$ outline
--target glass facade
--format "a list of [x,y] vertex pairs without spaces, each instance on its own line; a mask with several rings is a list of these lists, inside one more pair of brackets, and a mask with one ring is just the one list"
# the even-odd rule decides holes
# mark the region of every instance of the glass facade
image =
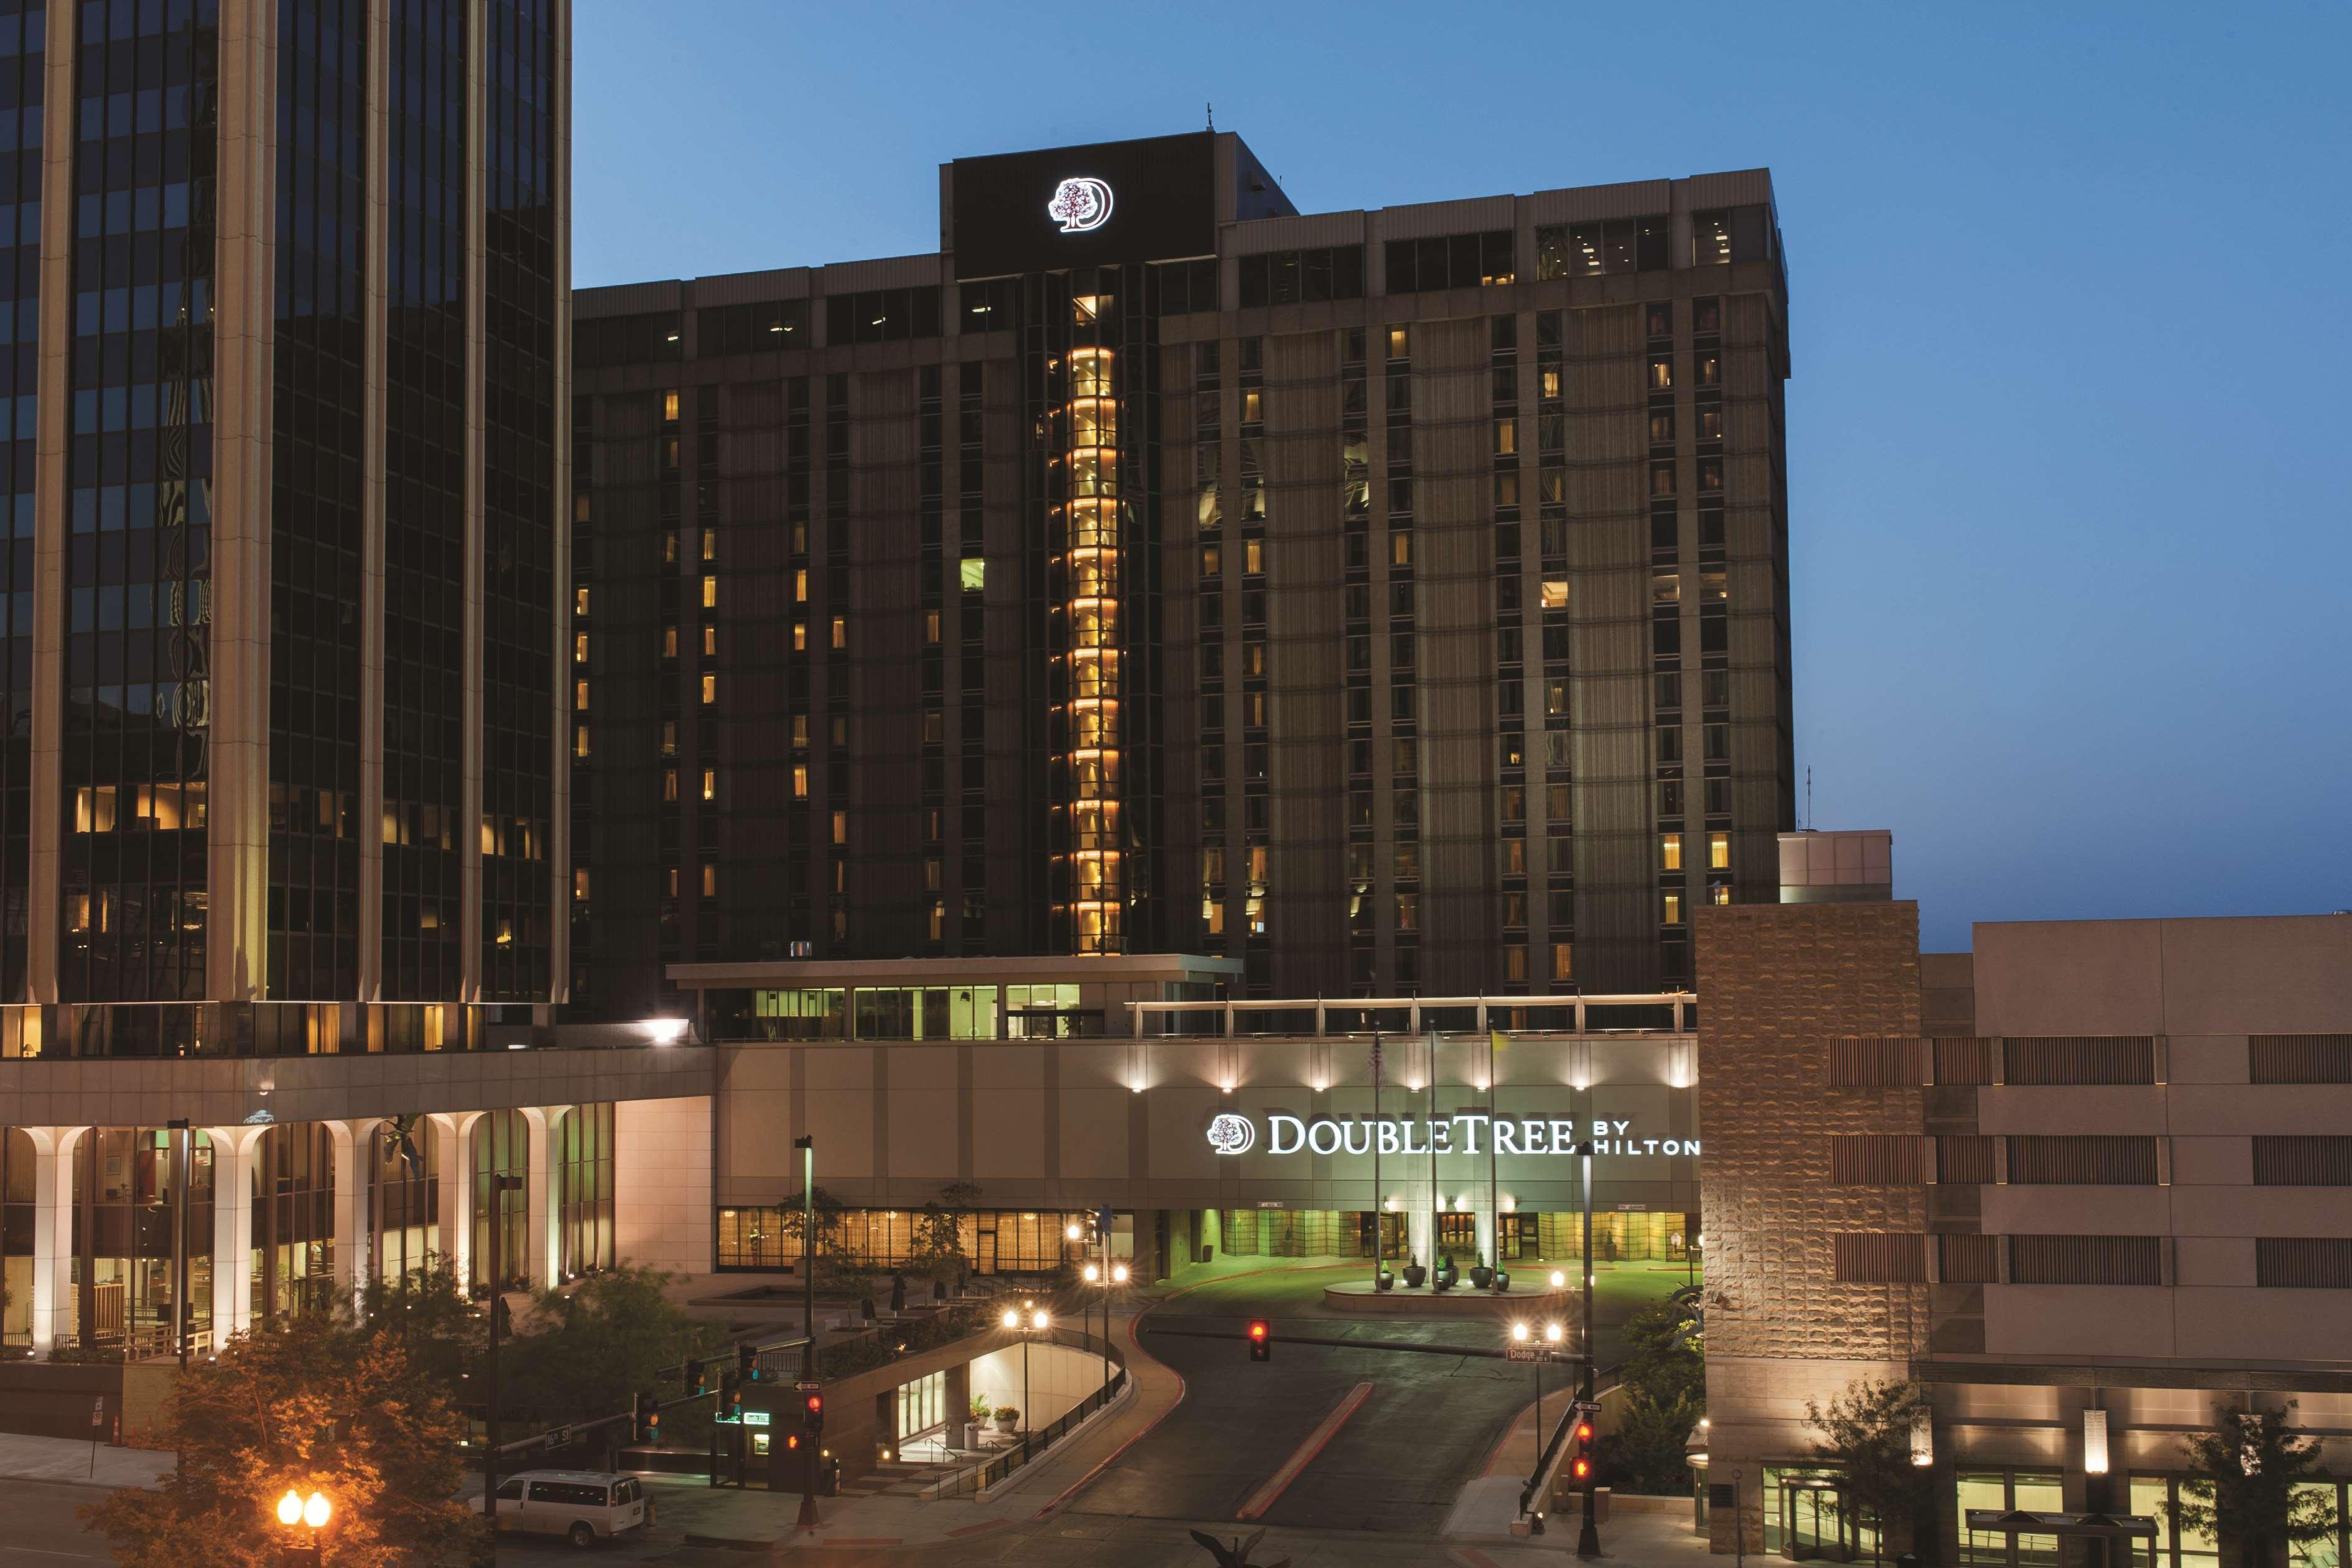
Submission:
[[1965,1568],[2056,1568],[2061,1560],[2058,1537],[2028,1533],[2009,1534],[1971,1531],[1964,1528],[1968,1509],[2005,1511],[2064,1512],[2063,1477],[2055,1472],[2022,1470],[1961,1470],[1956,1477],[1957,1516],[1961,1521],[1958,1562]]
[[390,7],[390,78],[396,87],[389,105],[386,287],[383,714],[382,841],[382,985],[385,998],[422,1001],[457,994],[461,982],[459,905],[465,553],[466,7],[457,0],[403,0]]
[[553,1174],[561,1240],[560,1266],[566,1280],[612,1267],[614,1262],[614,1106],[609,1103],[577,1106],[564,1114],[557,1128]]
[[499,1225],[499,1270],[505,1290],[521,1290],[529,1287],[529,1194],[522,1185],[502,1193],[493,1192],[492,1176],[500,1174],[528,1179],[530,1125],[520,1110],[487,1112],[472,1128],[470,1156],[473,1162],[471,1284],[477,1291],[487,1290],[490,1282],[491,1224]]
[[335,1155],[332,1133],[323,1124],[288,1124],[271,1127],[254,1150],[252,1177],[251,1305],[256,1319],[331,1309],[334,1297],[335,1244]]
[[30,1136],[19,1128],[0,1129],[0,1345],[27,1345],[32,1338],[37,1152]]
[[[982,1209],[958,1213],[959,1247],[979,1273],[1049,1271],[1078,1260],[1084,1245],[1066,1240],[1066,1227],[1086,1220],[1084,1214]],[[717,1260],[720,1270],[777,1270],[794,1267],[802,1254],[797,1206],[730,1206],[718,1210]],[[831,1219],[850,1259],[884,1269],[903,1265],[914,1253],[915,1229],[922,1216],[919,1210],[845,1210]]]
[[[100,1126],[82,1132],[72,1158],[74,1192],[72,1292],[59,1340],[89,1352],[160,1353],[169,1347],[173,1312],[174,1232],[180,1217],[168,1129]],[[185,1218],[190,1331],[201,1336],[210,1330],[214,1178],[213,1149],[207,1134],[194,1134]],[[9,1181],[16,1182],[16,1159],[32,1152],[29,1140],[12,1129]]]
[[73,323],[67,470],[68,524],[63,775],[64,863],[58,988],[69,999],[136,1000],[201,997],[204,990],[208,886],[205,817],[209,726],[214,223],[218,0],[92,0],[79,8]]
[[484,590],[481,862],[481,996],[491,1001],[544,998],[550,981],[552,891],[549,874],[552,758],[556,266],[554,22],[551,0],[502,0],[486,9],[483,275],[485,401],[482,572]]
[[420,1117],[409,1117],[381,1126],[374,1134],[370,1197],[371,1234],[377,1277],[394,1281],[425,1266],[428,1259],[440,1252],[440,1173],[437,1131]]
[[5,901],[5,919],[0,921],[0,998],[16,998],[26,994],[28,925],[34,514],[40,226],[45,109],[47,12],[41,0],[0,3],[0,494],[6,505],[8,549],[0,554],[0,649],[6,653],[5,710],[0,710],[0,901]]
[[364,348],[367,29],[364,0],[281,0],[278,12],[278,151],[272,481],[268,988],[271,997],[335,998],[358,995],[362,534],[361,517]]

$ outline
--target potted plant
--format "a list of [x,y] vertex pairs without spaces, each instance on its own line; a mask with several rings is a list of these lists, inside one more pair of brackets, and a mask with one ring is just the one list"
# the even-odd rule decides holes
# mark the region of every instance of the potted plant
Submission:
[[1404,1281],[1408,1289],[1419,1290],[1423,1287],[1426,1275],[1424,1265],[1420,1264],[1413,1254],[1407,1253],[1403,1271]]
[[1510,1278],[1508,1270],[1498,1269],[1494,1271],[1492,1289],[1497,1293],[1506,1293],[1509,1291]]
[[1017,1407],[1005,1406],[994,1407],[992,1413],[996,1431],[1010,1435],[1014,1432],[1021,1414]]
[[1458,1271],[1450,1252],[1441,1252],[1433,1287],[1440,1291],[1450,1290],[1458,1281]]
[[1379,1269],[1376,1275],[1376,1291],[1383,1292],[1392,1290],[1395,1278],[1393,1274],[1383,1263]]
[[1475,1255],[1474,1266],[1471,1271],[1471,1281],[1475,1289],[1486,1290],[1491,1285],[1495,1271],[1486,1266],[1482,1249]]

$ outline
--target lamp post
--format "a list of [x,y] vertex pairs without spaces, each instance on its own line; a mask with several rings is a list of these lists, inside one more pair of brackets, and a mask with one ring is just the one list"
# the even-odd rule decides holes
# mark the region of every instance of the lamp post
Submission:
[[1102,1386],[1107,1393],[1111,1362],[1110,1350],[1110,1327],[1112,1291],[1126,1285],[1130,1278],[1128,1263],[1109,1260],[1107,1238],[1103,1246],[1103,1261],[1099,1265],[1090,1262],[1084,1267],[1083,1277],[1087,1284],[1101,1286],[1104,1329],[1103,1369]]
[[1029,1437],[1034,1428],[1034,1413],[1031,1407],[1029,1343],[1033,1338],[1050,1330],[1051,1321],[1047,1311],[1035,1307],[1034,1301],[1025,1301],[1020,1310],[1007,1309],[1000,1319],[1004,1328],[1021,1334],[1023,1345],[1023,1399],[1020,1419],[1023,1424],[1021,1435],[1025,1458]]
[[314,1568],[321,1562],[319,1534],[332,1516],[331,1501],[320,1491],[313,1489],[306,1501],[298,1489],[291,1488],[278,1501],[276,1511],[278,1521],[289,1531],[305,1527],[307,1533],[300,1542],[290,1542],[284,1551],[284,1562],[291,1568],[305,1564]]
[[1516,1322],[1510,1327],[1510,1338],[1517,1352],[1534,1364],[1535,1391],[1534,1465],[1528,1483],[1531,1489],[1540,1483],[1544,1444],[1541,1370],[1543,1364],[1556,1357],[1564,1340],[1564,1327],[1556,1322],[1543,1325],[1539,1343],[1534,1332],[1527,1322]]
[[[1595,1354],[1593,1306],[1594,1264],[1592,1254],[1593,1143],[1590,1137],[1580,1145],[1582,1197],[1582,1255],[1579,1263],[1583,1272],[1582,1390],[1580,1397],[1590,1408],[1595,1398]],[[1597,1524],[1596,1484],[1586,1484],[1582,1493],[1582,1515],[1576,1554],[1581,1559],[1594,1559],[1601,1554]],[[1587,1110],[1591,1106],[1588,1091]]]
[[484,1478],[484,1508],[490,1528],[490,1562],[495,1568],[499,1522],[497,1504],[497,1470],[499,1448],[499,1403],[498,1360],[500,1340],[500,1311],[503,1291],[503,1194],[526,1188],[526,1177],[509,1172],[492,1173],[488,1185],[488,1318],[485,1369],[486,1377]]

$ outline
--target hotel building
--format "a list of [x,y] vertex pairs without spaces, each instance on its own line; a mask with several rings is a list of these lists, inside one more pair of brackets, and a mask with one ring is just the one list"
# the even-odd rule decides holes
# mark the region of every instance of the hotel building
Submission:
[[[2077,1560],[2081,1544],[2053,1533],[1969,1529],[1968,1512],[2126,1513],[2156,1519],[2158,1568],[2215,1563],[2215,1542],[2170,1531],[2163,1505],[2183,1484],[2182,1438],[2228,1409],[2277,1411],[2325,1443],[2326,1468],[2343,1476],[2352,1446],[2352,916],[1977,925],[1971,954],[1919,954],[1915,904],[1882,902],[1706,911],[1698,925],[1700,1123],[1704,1125],[1709,1483],[1714,1550],[1841,1556],[1906,1549],[1857,1528],[1838,1507],[1838,1472],[1814,1458],[1805,1407],[1864,1378],[1916,1380],[1931,1392],[1935,1417],[1914,1451],[1935,1469],[1940,1507],[1933,1560],[2009,1565]],[[2307,1549],[2314,1563],[2345,1560],[2343,1483],[2328,1479],[2336,1533]]]
[[1786,284],[1769,176],[1760,171],[1302,215],[1237,136],[1209,132],[954,162],[942,167],[937,253],[582,291],[572,402],[572,1016],[628,1020],[684,1005],[667,966],[1194,955],[1228,961],[1234,995],[1262,998],[1647,994],[1687,986],[1694,907],[1771,899],[1792,797],[1782,383],[1789,371]]

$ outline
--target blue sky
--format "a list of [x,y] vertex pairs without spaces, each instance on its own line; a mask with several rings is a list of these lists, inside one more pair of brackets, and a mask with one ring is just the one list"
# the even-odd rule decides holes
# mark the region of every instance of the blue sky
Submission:
[[1892,828],[1899,896],[1918,898],[1929,946],[1964,946],[1971,920],[2316,912],[2352,907],[2352,487],[2342,412],[2352,308],[2351,8],[2337,6],[1420,6],[1091,7],[1085,21],[1006,4],[923,6],[579,0],[575,278],[583,286],[935,249],[938,163],[957,156],[1198,129],[1205,101],[1251,144],[1305,212],[1770,166],[1790,260],[1793,376],[1789,391],[1797,737],[1820,825]]

